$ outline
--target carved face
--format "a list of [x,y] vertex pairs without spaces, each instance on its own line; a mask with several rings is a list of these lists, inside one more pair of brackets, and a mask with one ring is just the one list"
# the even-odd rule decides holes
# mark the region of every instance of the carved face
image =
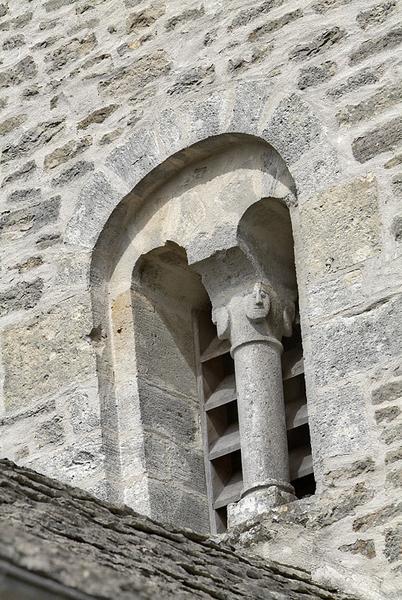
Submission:
[[255,285],[252,293],[246,296],[245,300],[246,304],[246,314],[250,321],[260,321],[266,318],[270,309],[270,299],[268,290],[262,282],[257,282]]

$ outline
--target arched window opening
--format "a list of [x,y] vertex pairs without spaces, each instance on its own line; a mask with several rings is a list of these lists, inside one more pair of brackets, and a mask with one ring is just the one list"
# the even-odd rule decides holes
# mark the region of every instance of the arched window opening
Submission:
[[184,150],[146,176],[113,213],[98,244],[92,276],[95,320],[105,327],[105,347],[98,353],[100,390],[105,418],[103,435],[111,490],[118,498],[154,518],[198,530],[219,532],[281,504],[315,492],[308,426],[292,230],[289,208],[295,197],[294,182],[282,158],[272,147],[254,137],[235,134],[214,137]]

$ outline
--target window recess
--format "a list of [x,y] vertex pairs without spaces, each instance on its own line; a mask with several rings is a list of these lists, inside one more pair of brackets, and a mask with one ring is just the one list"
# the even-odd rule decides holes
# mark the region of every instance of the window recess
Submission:
[[300,322],[297,316],[295,323],[292,336],[288,338],[283,338],[284,351],[282,357],[283,385],[288,438],[289,462],[290,480],[295,490],[297,498],[301,498],[315,493],[315,484],[308,420],[307,403],[304,373],[304,366]]
[[[225,532],[227,524],[227,504],[239,501],[243,486],[240,439],[234,367],[234,362],[230,355],[230,345],[228,341],[217,339],[216,329],[211,320],[210,311],[195,311],[193,317],[198,389],[201,405],[201,416],[204,441],[204,454],[211,526],[212,533]],[[315,493],[315,483],[313,471],[304,376],[304,368],[300,326],[297,320],[292,337],[283,339],[284,349],[282,360],[283,382],[288,442],[290,480],[295,489],[298,499]]]
[[202,427],[204,435],[204,450],[211,528],[213,533],[225,532],[227,522],[227,505],[239,500],[243,485],[241,463],[240,441],[234,368],[234,362],[230,355],[230,343],[226,340],[219,340],[209,312],[198,311],[194,316],[194,324],[198,387],[201,404]]

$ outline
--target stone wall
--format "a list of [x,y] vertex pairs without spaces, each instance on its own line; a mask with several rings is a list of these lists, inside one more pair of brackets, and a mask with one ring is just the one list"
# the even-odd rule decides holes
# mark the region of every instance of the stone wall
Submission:
[[121,477],[120,455],[114,457],[116,469],[104,462],[119,433],[101,428],[107,412],[115,409],[99,400],[97,356],[105,344],[92,311],[90,266],[95,244],[113,210],[152,170],[173,155],[211,136],[236,132],[260,137],[275,148],[284,159],[297,186],[298,205],[292,212],[299,285],[314,460],[321,501],[317,528],[325,527],[319,541],[338,564],[376,574],[384,595],[401,568],[395,507],[401,484],[400,449],[402,378],[401,352],[402,296],[402,166],[401,1],[355,0],[176,1],[98,0],[0,1],[1,68],[0,73],[1,212],[0,223],[2,277],[0,291],[1,366],[3,389],[1,404],[1,455],[106,497],[112,479]]

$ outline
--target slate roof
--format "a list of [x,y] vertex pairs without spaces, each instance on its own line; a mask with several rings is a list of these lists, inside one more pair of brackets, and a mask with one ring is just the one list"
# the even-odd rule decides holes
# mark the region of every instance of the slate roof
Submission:
[[150,599],[289,600],[352,600],[352,598],[312,583],[307,572],[239,554],[232,548],[189,530],[179,530],[160,525],[126,507],[118,507],[99,500],[84,491],[65,485],[5,460],[0,460],[0,599],[9,598],[3,592],[17,582],[21,590],[35,589],[33,596],[17,595],[12,598],[98,598],[114,600]]

